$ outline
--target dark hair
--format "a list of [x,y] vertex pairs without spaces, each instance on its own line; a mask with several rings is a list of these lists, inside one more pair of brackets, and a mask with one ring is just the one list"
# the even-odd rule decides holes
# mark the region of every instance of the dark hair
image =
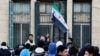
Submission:
[[33,34],[30,34],[28,35],[33,37]]
[[2,46],[6,46],[6,42],[2,42],[1,45]]
[[95,50],[93,46],[87,46],[85,49],[85,51],[89,52],[89,54],[93,54],[93,56],[95,56]]
[[59,52],[63,52],[65,48],[66,50],[67,48],[65,46],[61,45],[59,47],[58,45],[57,51],[57,55]]
[[45,44],[45,42],[41,40],[37,43],[38,48],[39,47],[43,47]]
[[95,46],[94,49],[95,47],[95,53],[98,54],[99,52],[99,47]]
[[72,55],[74,54],[75,56],[78,52],[78,48],[76,46],[72,46],[69,50],[69,54]]
[[48,37],[45,36],[45,41],[47,41]]
[[67,38],[70,40],[73,42],[73,39],[71,38]]
[[30,49],[30,44],[28,42],[25,46],[25,48]]

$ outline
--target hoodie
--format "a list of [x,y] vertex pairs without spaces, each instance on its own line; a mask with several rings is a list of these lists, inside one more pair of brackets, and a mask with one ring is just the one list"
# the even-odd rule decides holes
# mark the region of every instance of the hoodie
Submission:
[[55,56],[56,54],[56,43],[50,43],[48,49],[48,56]]
[[30,52],[28,48],[27,50],[26,48],[22,50],[20,54],[20,56],[30,56]]
[[8,47],[6,46],[1,46],[0,48],[3,49],[8,49]]

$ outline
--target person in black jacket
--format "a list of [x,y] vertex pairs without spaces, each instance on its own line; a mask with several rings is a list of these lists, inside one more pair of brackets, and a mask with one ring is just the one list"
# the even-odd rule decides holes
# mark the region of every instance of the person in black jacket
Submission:
[[6,42],[2,42],[1,44],[0,51],[1,55],[0,56],[2,55],[5,56],[11,56],[10,50],[8,48]]
[[13,49],[15,50],[14,53],[15,55],[19,55],[21,51],[22,50],[26,47],[25,46],[24,44],[20,44],[18,45]]
[[1,49],[0,50],[0,56],[6,56]]
[[78,56],[78,48],[76,46],[72,46],[69,50],[69,55],[72,56]]
[[45,54],[44,45],[45,45],[44,41],[40,41],[37,43],[37,47],[34,52],[33,51],[34,56],[44,56]]
[[67,41],[67,47],[66,45],[68,52],[70,48],[71,48],[73,44],[73,39],[69,37]]

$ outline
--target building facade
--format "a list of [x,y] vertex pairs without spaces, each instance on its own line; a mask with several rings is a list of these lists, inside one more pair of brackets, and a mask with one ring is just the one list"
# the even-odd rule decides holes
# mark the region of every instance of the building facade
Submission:
[[[99,44],[100,37],[99,39],[100,33],[100,25],[99,27],[100,22],[99,17],[100,19],[100,5],[99,7],[100,1],[98,0],[67,0],[60,0],[56,1],[52,0],[49,1],[45,0],[24,0],[26,1],[20,0],[21,1],[15,0],[2,0],[4,1],[0,1],[0,33],[1,38],[0,40],[0,44],[3,41],[7,42],[8,45],[12,48],[19,44],[23,44],[28,38],[28,34],[30,33],[34,35],[34,42],[38,42],[36,41],[43,35],[49,34],[50,40],[51,41],[56,41],[60,40],[64,42],[66,42],[67,38],[70,37],[72,37],[74,41],[74,45],[75,44],[80,47],[84,46],[87,43],[91,43],[92,45],[100,47],[100,42]],[[51,12],[52,4],[54,3],[59,7],[62,14],[67,23],[69,28],[70,36],[68,32],[66,33],[61,32],[56,25],[55,26],[51,19]]]

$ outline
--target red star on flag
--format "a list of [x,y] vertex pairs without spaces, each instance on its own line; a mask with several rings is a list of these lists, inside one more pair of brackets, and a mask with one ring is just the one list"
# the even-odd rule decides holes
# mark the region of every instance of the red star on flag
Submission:
[[61,17],[62,16],[57,17],[60,19]]
[[55,11],[53,11],[53,14],[55,14]]
[[66,24],[67,24],[67,22],[63,22]]

